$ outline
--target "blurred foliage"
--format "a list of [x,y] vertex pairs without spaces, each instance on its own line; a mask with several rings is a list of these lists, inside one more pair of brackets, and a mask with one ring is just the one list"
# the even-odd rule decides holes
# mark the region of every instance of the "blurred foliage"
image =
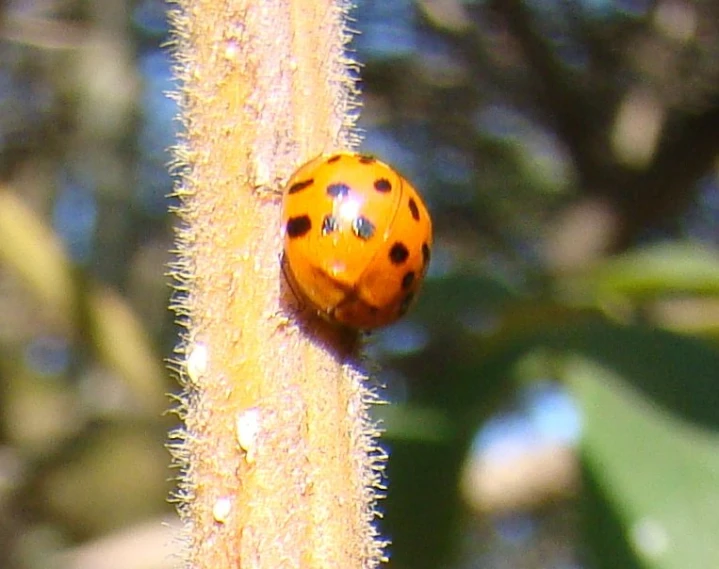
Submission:
[[[434,216],[437,243],[425,289],[408,319],[369,338],[368,353],[383,366],[375,378],[392,404],[376,408],[386,430],[389,487],[381,527],[392,538],[391,567],[544,568],[554,567],[690,569],[719,565],[717,499],[719,399],[719,4],[697,0],[361,0],[355,10],[355,55],[362,63],[364,148],[393,163],[422,189]],[[147,522],[172,511],[165,500],[171,484],[163,443],[173,419],[164,415],[163,393],[177,389],[161,366],[176,341],[164,268],[171,259],[170,179],[166,169],[175,128],[168,55],[160,47],[166,40],[165,4],[161,0],[23,1],[3,4],[0,50],[0,500],[0,568],[44,567],[59,558],[72,567],[111,567],[161,567],[164,534],[146,537]],[[581,434],[577,442],[574,420],[544,397],[530,413],[527,396],[551,384],[579,407]],[[88,544],[109,552],[112,532],[123,529],[123,555],[85,555]],[[533,413],[554,425],[553,437],[540,436],[524,419]],[[490,450],[516,432],[512,453]]]

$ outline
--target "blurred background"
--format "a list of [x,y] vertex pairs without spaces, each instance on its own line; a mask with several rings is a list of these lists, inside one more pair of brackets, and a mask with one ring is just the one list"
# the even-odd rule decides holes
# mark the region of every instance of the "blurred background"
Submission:
[[[353,15],[358,33],[351,47],[362,68],[364,149],[392,163],[420,188],[435,218],[436,238],[432,266],[418,304],[404,321],[371,337],[368,350],[383,368],[373,380],[393,405],[377,408],[390,458],[382,530],[392,539],[390,567],[418,569],[699,569],[719,567],[719,83],[719,2],[709,0],[358,0]],[[165,269],[172,244],[171,179],[167,171],[178,111],[165,93],[172,88],[164,1],[155,0],[13,0],[0,5],[0,569],[161,569],[173,567],[171,477],[165,443],[174,422],[165,393],[178,391],[162,360],[171,356],[178,332],[166,307],[170,293]]]

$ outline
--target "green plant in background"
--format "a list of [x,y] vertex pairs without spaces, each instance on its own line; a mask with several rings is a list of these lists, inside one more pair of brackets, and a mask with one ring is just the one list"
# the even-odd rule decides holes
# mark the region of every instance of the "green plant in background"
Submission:
[[[583,520],[553,534],[554,549],[573,542],[571,562],[590,567],[701,567],[717,565],[717,551],[710,542],[719,516],[710,512],[717,493],[714,488],[719,360],[716,343],[719,319],[716,205],[719,112],[716,55],[719,44],[716,7],[703,3],[512,2],[444,3],[417,2],[413,15],[423,28],[413,39],[434,57],[422,59],[410,48],[394,60],[378,46],[366,83],[400,118],[371,125],[383,135],[368,136],[368,144],[385,147],[387,137],[426,152],[427,162],[406,161],[425,176],[439,229],[438,265],[427,283],[412,324],[397,330],[395,340],[382,338],[378,347],[400,380],[402,405],[383,409],[391,453],[387,527],[394,538],[393,561],[398,567],[436,567],[457,556],[457,544],[475,538],[495,545],[480,546],[483,562],[492,567],[493,551],[502,550],[501,524],[528,516],[540,527],[549,527],[558,507],[579,514]],[[462,470],[469,463],[477,430],[501,408],[511,407],[527,386],[549,378],[562,383],[580,407],[584,427],[577,451],[583,481],[569,490],[570,499],[550,494],[511,510],[494,511],[492,503],[472,514],[459,492]],[[533,553],[516,560],[519,566],[554,566],[550,555],[542,559],[538,538]],[[413,96],[394,106],[393,93],[412,90]],[[373,14],[383,11],[373,2],[362,3]],[[539,472],[524,472],[529,487]],[[413,136],[424,127],[431,132],[423,139]],[[495,529],[472,533],[478,523]]]
[[[612,2],[360,0],[354,12],[356,58],[361,61],[363,151],[373,152],[397,166],[427,197],[438,235],[429,276],[409,319],[368,339],[368,349],[382,367],[369,381],[385,384],[391,404],[374,409],[386,429],[382,444],[390,451],[381,531],[391,539],[391,568],[475,567],[692,569],[719,566],[713,538],[719,523],[716,505],[719,288],[717,156],[719,152],[719,18],[716,3],[698,1]],[[167,305],[165,270],[171,243],[167,205],[172,183],[165,170],[176,108],[162,93],[170,89],[164,1],[105,0],[63,3],[12,3],[2,8],[8,40],[1,45],[0,140],[3,209],[0,213],[0,478],[0,567],[23,569],[62,559],[72,568],[167,567],[164,533],[151,532],[168,513],[164,439],[170,421],[159,416],[164,392],[178,389],[156,365],[178,338]],[[520,414],[526,393],[551,382],[579,406],[581,439],[547,447],[530,433],[522,453],[495,464],[476,442],[490,424],[501,434],[510,429],[496,418]]]

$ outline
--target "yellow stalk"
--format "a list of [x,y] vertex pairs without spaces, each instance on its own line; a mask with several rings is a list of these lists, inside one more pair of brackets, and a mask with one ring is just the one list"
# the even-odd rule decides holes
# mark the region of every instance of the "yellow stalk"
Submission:
[[279,210],[281,185],[297,165],[320,152],[354,146],[358,137],[353,133],[354,87],[347,70],[354,64],[344,56],[346,4],[338,0],[178,0],[173,22],[184,138],[175,153],[182,180],[178,190],[181,199],[177,262],[173,272],[178,281],[176,308],[187,329],[178,364],[186,386],[179,405],[185,425],[173,449],[183,470],[178,495],[187,538],[186,564],[194,569],[254,568],[366,568],[378,565],[384,548],[371,523],[383,459],[375,443],[376,432],[366,413],[372,397],[354,363],[359,343],[356,337],[296,311],[294,297],[282,278]]

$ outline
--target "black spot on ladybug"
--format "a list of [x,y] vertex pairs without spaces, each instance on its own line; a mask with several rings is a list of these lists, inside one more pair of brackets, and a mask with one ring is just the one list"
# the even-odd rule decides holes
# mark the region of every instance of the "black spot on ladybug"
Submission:
[[375,227],[370,220],[363,216],[359,216],[353,220],[352,225],[352,229],[355,235],[359,238],[363,240],[369,240],[374,235],[375,231]]
[[324,217],[321,230],[323,237],[338,230],[338,224],[337,220],[334,215],[329,214]]
[[371,155],[363,154],[359,156],[359,162],[363,164],[371,164],[375,162],[376,162],[376,158]]
[[422,248],[422,252],[423,264],[425,267],[429,263],[430,257],[430,249],[427,243],[423,243]]
[[415,273],[412,271],[408,271],[404,276],[401,283],[401,286],[403,290],[407,290],[411,287],[414,282],[415,278]]
[[340,160],[342,156],[341,154],[338,154],[328,158],[326,162],[329,164],[334,163]]
[[391,248],[389,254],[390,261],[395,265],[399,265],[404,263],[407,259],[409,255],[409,252],[407,248],[404,244],[400,242],[396,242]]
[[387,193],[392,190],[392,186],[388,179],[383,178],[375,180],[374,185],[375,190],[381,193]]
[[344,197],[348,194],[350,190],[349,186],[343,183],[338,183],[334,184],[331,184],[326,188],[326,192],[330,197],[335,198],[339,198]]
[[310,231],[312,224],[308,215],[302,215],[304,216],[291,217],[286,224],[286,234],[292,239],[301,237]]
[[414,299],[414,293],[410,292],[402,299],[399,309],[399,315],[402,316],[407,312],[411,305]]
[[420,219],[420,215],[418,207],[415,200],[412,198],[410,198],[408,203],[410,212],[412,216],[415,221],[419,221]]
[[305,189],[310,186],[314,183],[314,179],[310,177],[310,179],[298,182],[292,184],[288,190],[288,194],[294,194],[299,192]]

